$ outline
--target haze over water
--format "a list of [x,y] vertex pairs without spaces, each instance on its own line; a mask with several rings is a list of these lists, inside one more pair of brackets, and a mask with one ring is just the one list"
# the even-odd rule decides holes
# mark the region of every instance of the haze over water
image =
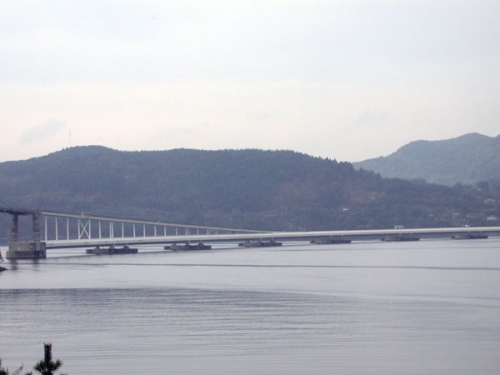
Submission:
[[24,363],[26,371],[43,356],[43,342],[52,342],[54,358],[63,360],[62,372],[77,375],[158,373],[163,374],[362,374],[366,375],[409,374],[469,374],[498,375],[500,366],[500,237],[475,241],[427,240],[409,243],[355,242],[345,245],[313,245],[304,243],[278,248],[252,249],[231,248],[227,245],[209,251],[167,252],[151,246],[140,254],[105,256],[68,256],[84,250],[53,250],[45,260],[1,264],[9,270],[0,274],[0,356],[4,366],[12,371]]

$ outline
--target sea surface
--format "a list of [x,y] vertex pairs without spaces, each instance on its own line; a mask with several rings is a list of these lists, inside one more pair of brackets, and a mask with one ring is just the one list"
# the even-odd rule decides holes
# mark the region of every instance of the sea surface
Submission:
[[362,241],[339,245],[312,245],[308,243],[291,243],[279,248],[240,248],[224,243],[206,251],[165,251],[160,247],[142,247],[139,254],[104,256],[84,255],[84,250],[49,250],[49,258],[37,261],[2,262],[7,271],[0,273],[0,357],[5,367],[13,371],[23,364],[26,372],[43,356],[43,343],[52,342],[54,359],[63,360],[62,372],[72,375],[177,374],[230,375],[265,374],[439,375],[500,375],[500,241],[498,237],[485,240],[455,241],[448,239],[400,243]]

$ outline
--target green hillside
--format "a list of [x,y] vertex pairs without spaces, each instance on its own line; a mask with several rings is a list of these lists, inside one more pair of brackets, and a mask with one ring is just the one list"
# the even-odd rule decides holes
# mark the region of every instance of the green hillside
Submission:
[[457,138],[439,141],[416,141],[402,147],[394,153],[386,157],[382,157],[354,163],[355,168],[375,171],[385,177],[408,179],[423,179],[428,182],[451,186],[459,183],[474,185],[480,182],[500,179],[500,135],[494,138],[475,133],[471,133]]
[[[485,217],[499,214],[497,187],[481,191],[466,186],[449,187],[384,178],[372,172],[355,170],[351,164],[313,157],[290,151],[235,150],[205,151],[183,149],[152,152],[122,152],[96,146],[72,148],[30,160],[0,163],[0,199],[3,205],[76,213],[85,212],[111,216],[205,225],[273,230],[313,230],[369,228],[387,228],[397,224],[416,227],[473,224],[488,224]],[[1,220],[4,240],[10,228],[8,218],[4,215]]]

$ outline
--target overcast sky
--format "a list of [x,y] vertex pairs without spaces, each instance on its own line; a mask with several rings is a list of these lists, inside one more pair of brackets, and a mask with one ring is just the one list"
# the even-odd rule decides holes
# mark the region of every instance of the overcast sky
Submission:
[[0,162],[40,156],[72,146],[101,145],[120,150],[165,150],[179,148],[212,149],[286,149],[342,161],[358,161],[389,154],[410,141],[450,139],[473,131],[493,137],[500,133],[500,1],[465,0],[290,0],[174,1],[162,0],[112,1],[0,0],[0,109],[1,133]]

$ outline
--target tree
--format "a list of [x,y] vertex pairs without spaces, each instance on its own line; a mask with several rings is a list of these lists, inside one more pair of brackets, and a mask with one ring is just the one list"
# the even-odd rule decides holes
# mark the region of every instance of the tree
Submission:
[[52,344],[48,343],[44,343],[44,359],[40,360],[34,367],[34,370],[38,372],[43,375],[54,375],[54,372],[58,370],[62,366],[62,362],[58,359],[54,362],[52,359],[52,354],[51,352],[52,348]]
[[[10,374],[9,370],[2,367],[2,361],[0,358],[0,375],[8,375]],[[11,374],[14,375],[20,375],[23,368],[23,366],[22,366],[17,370],[16,370]],[[30,373],[28,373],[24,375],[33,375]]]
[[2,365],[2,361],[0,358],[0,375],[9,375],[9,371],[8,370],[3,368]]

